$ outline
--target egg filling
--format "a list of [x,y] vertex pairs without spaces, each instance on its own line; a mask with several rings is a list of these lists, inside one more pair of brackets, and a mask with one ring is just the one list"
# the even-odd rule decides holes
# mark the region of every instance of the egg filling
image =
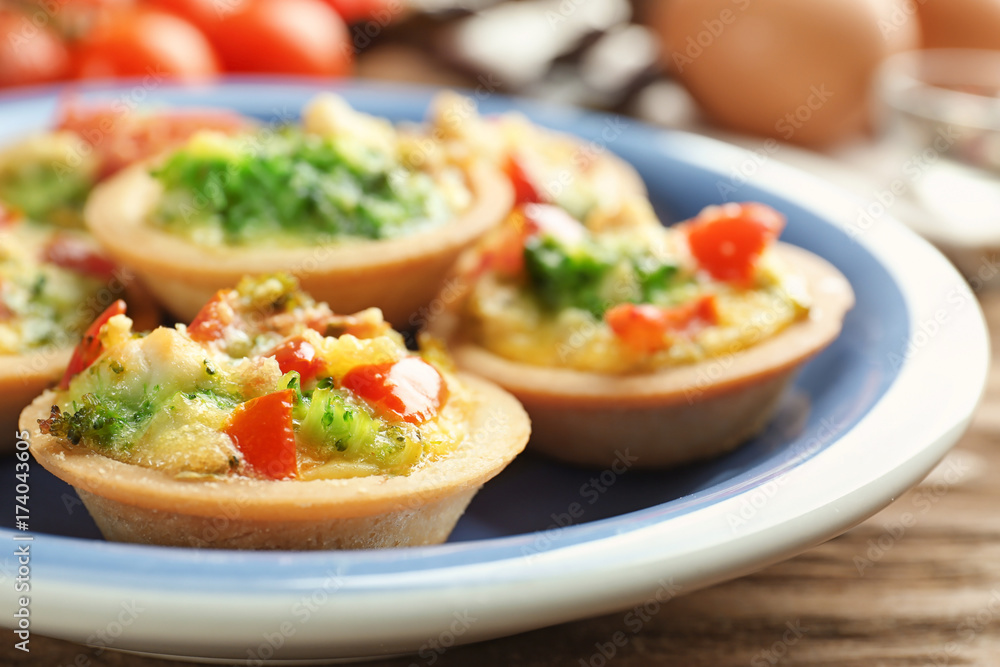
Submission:
[[80,371],[58,395],[49,418],[40,422],[42,431],[63,438],[69,446],[84,447],[122,462],[154,468],[179,477],[215,478],[235,475],[268,479],[322,479],[408,473],[450,452],[466,435],[470,403],[445,354],[430,341],[421,354],[411,353],[375,308],[349,316],[337,315],[299,291],[293,279],[281,275],[243,280],[237,289],[220,291],[188,326],[161,327],[145,335],[133,333],[130,320],[119,312],[99,321],[93,345],[78,349]]
[[302,127],[267,128],[231,137],[209,131],[197,135],[150,171],[164,190],[150,223],[204,246],[274,243],[286,245],[354,239],[378,240],[400,237],[445,224],[471,204],[471,194],[458,167],[446,164],[433,171],[422,169],[412,153],[404,152],[398,131],[387,121],[354,111],[338,98],[327,94],[306,107]]
[[70,231],[56,231],[35,225],[14,214],[0,204],[0,355],[17,355],[48,347],[68,347],[76,344],[87,325],[103,307],[100,303],[100,294],[113,270],[113,265],[97,251],[91,242],[81,235]]
[[502,229],[484,242],[462,277],[471,286],[460,312],[466,333],[474,342],[507,359],[537,365],[607,373],[638,372],[705,360],[741,350],[773,335],[808,313],[808,298],[801,280],[787,270],[769,250],[785,221],[774,210],[755,204],[712,206],[695,219],[672,228],[662,228],[645,199],[637,199],[609,214],[595,211],[583,225],[558,207],[530,203],[515,211]]
[[82,209],[87,196],[97,180],[98,166],[93,149],[74,132],[60,131],[33,136],[0,150],[0,199],[34,220],[63,227],[82,227]]

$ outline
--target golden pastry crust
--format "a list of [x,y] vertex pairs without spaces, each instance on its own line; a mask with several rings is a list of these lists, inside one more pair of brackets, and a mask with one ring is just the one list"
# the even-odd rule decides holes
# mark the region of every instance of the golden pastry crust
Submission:
[[451,453],[404,476],[375,476],[333,480],[277,481],[233,477],[220,480],[179,479],[156,470],[118,462],[82,447],[74,448],[39,430],[37,420],[47,417],[55,394],[43,393],[21,414],[20,427],[30,432],[31,453],[49,471],[74,486],[107,539],[161,545],[251,549],[308,549],[367,548],[431,544],[444,541],[480,486],[500,472],[525,447],[531,429],[526,413],[512,396],[488,382],[462,374],[459,379],[469,388],[474,403],[468,438]]

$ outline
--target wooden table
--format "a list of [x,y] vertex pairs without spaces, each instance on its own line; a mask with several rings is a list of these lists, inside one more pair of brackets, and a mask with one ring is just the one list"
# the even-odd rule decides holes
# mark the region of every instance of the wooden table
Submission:
[[[957,447],[924,482],[883,511],[851,531],[797,557],[743,578],[677,598],[664,605],[635,635],[628,631],[624,612],[446,651],[433,661],[414,657],[367,663],[376,667],[551,665],[583,666],[622,665],[761,667],[774,664],[818,667],[1000,665],[1000,442],[1000,364],[994,362],[985,398],[969,430]],[[0,650],[0,665],[163,667],[182,664],[95,650],[66,642],[33,636],[30,655],[14,650],[8,637]],[[1000,341],[1000,291],[981,297],[996,347]],[[607,662],[601,653],[615,653]]]

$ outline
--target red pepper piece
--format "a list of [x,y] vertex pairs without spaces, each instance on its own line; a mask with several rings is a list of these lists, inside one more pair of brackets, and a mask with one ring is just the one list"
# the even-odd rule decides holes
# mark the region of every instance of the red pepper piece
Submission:
[[342,379],[341,385],[372,404],[384,414],[414,424],[423,423],[436,415],[447,396],[447,388],[443,378],[436,368],[418,357],[407,357],[395,363],[366,365],[353,368]]
[[686,226],[689,246],[693,255],[700,265],[716,279],[726,281],[739,285],[748,285],[752,282],[758,259],[767,247],[780,235],[785,223],[784,217],[772,208],[761,204],[746,203],[709,207]]
[[316,351],[313,345],[301,337],[293,337],[281,343],[263,356],[276,358],[282,373],[287,373],[294,370],[299,373],[302,383],[304,384],[315,378],[323,369],[323,360],[316,357]]
[[546,199],[528,174],[520,157],[514,153],[509,153],[504,166],[504,170],[514,188],[516,205],[531,203],[544,203]]
[[84,240],[67,234],[55,234],[44,248],[42,257],[44,261],[87,275],[106,280],[111,278],[116,267],[114,263]]
[[669,347],[669,341],[665,335],[669,332],[682,333],[689,336],[704,328],[718,323],[718,315],[714,295],[706,295],[670,309],[647,304],[623,304],[616,306],[605,313],[605,319],[614,332],[626,345],[639,352],[652,353]]
[[188,333],[192,339],[198,342],[208,342],[222,338],[225,330],[235,319],[235,312],[227,299],[228,290],[220,290],[200,310],[187,328]]
[[67,389],[72,378],[89,367],[100,355],[104,349],[99,337],[101,330],[111,317],[126,313],[126,303],[120,299],[113,303],[100,315],[93,321],[84,334],[83,338],[74,351],[59,386],[63,390]]
[[290,479],[297,476],[296,447],[292,411],[295,399],[295,390],[286,389],[249,400],[237,406],[225,429],[251,470],[261,476],[271,480]]

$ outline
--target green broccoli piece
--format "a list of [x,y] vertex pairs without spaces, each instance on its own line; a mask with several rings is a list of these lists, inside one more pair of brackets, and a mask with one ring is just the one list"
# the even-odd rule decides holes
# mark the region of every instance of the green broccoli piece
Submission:
[[[526,269],[532,291],[544,307],[552,312],[568,308],[578,308],[589,312],[597,318],[601,318],[606,310],[621,303],[649,303],[658,301],[672,286],[678,271],[677,266],[642,252],[635,252],[627,248],[616,248],[590,240],[569,245],[549,236],[531,237],[525,244],[524,255]],[[621,280],[623,273],[631,278],[616,287],[614,281]]]

